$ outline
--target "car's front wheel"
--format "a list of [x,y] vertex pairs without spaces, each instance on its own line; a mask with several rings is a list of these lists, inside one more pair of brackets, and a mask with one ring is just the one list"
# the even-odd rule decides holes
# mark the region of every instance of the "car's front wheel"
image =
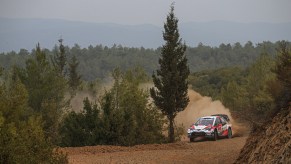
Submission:
[[190,142],[194,142],[194,138],[190,138]]
[[227,136],[229,139],[232,138],[232,132],[231,128],[228,128],[228,136]]
[[213,136],[213,141],[216,141],[218,139],[218,135],[217,130],[215,130]]

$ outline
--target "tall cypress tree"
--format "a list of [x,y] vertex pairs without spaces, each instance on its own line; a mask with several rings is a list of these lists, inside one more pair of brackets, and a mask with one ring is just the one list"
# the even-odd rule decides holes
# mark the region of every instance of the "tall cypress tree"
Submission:
[[186,50],[186,45],[181,43],[181,39],[179,34],[178,25],[178,20],[174,14],[174,5],[172,4],[169,14],[168,14],[166,23],[164,25],[163,39],[165,40],[165,45],[162,46],[161,56],[159,60],[160,68],[152,76],[155,87],[150,89],[151,96],[153,99],[156,106],[161,110],[163,114],[167,116],[169,123],[169,132],[168,130],[169,138],[169,142],[174,142],[174,119],[179,111],[183,111],[189,103],[189,98],[187,92],[188,87],[188,83],[187,79],[190,72],[187,63],[187,59],[184,54]]

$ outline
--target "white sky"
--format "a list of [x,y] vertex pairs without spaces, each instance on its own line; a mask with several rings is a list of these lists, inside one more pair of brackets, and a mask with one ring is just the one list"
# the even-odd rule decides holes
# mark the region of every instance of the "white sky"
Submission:
[[[142,24],[152,24],[161,26],[162,25],[169,10],[169,7],[173,0],[0,0],[0,17],[13,18],[53,18],[78,21],[103,23],[106,22],[131,25]],[[291,0],[175,0],[175,13],[181,22],[191,22],[189,21],[202,22],[220,20],[242,22],[291,22]]]

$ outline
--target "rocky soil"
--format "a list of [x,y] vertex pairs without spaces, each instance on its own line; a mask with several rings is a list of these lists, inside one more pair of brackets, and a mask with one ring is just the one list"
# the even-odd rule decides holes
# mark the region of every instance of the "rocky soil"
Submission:
[[235,163],[286,163],[291,164],[291,105],[288,110],[283,111],[273,118],[273,120],[268,123],[264,126],[256,129],[252,132],[246,142],[246,144],[241,151],[240,155]]

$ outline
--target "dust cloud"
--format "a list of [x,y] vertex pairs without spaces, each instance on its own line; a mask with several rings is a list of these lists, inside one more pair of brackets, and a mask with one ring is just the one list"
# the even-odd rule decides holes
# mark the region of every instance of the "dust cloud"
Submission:
[[199,117],[208,116],[214,114],[227,114],[230,118],[233,129],[233,132],[234,136],[242,136],[245,132],[245,127],[235,122],[235,121],[231,116],[231,114],[228,108],[224,107],[224,105],[218,100],[213,101],[211,97],[202,96],[198,93],[191,89],[188,89],[188,94],[190,101],[186,109],[178,114],[176,117],[175,121],[176,125],[180,126],[182,125],[185,129],[186,130],[192,124],[196,122]]
[[[247,127],[242,124],[236,122],[232,117],[230,112],[228,108],[227,108],[218,100],[213,101],[211,97],[202,96],[202,95],[191,89],[189,89],[188,94],[190,101],[186,109],[178,114],[175,119],[175,124],[179,126],[183,126],[185,130],[186,131],[190,125],[197,121],[198,117],[206,116],[214,114],[227,114],[229,117],[231,121],[234,136],[242,136],[247,133]],[[80,112],[83,108],[83,100],[87,97],[88,97],[90,101],[96,101],[96,100],[89,91],[79,91],[76,95],[71,101],[71,108],[73,111]],[[107,85],[102,84],[103,88],[99,90],[99,96],[106,90],[110,88],[114,84],[110,83],[105,84]],[[142,83],[139,87],[139,88],[147,90],[155,85],[153,85],[153,84],[149,82],[150,83]],[[149,102],[152,102],[152,99],[149,99]]]
[[[79,90],[76,94],[70,101],[70,108],[72,111],[79,112],[82,110],[83,110],[83,102],[86,97],[90,100],[89,101],[94,103],[97,102],[100,97],[101,96],[107,91],[111,89],[113,85],[113,80],[109,78],[108,77],[105,81],[100,83],[98,88],[95,88],[95,96],[92,91],[87,88],[83,90]],[[70,96],[70,95],[68,92],[66,97],[69,98]]]
[[179,124],[183,124],[183,125],[188,127],[189,126],[196,121],[199,117],[212,115],[213,114],[227,114],[230,118],[231,121],[232,119],[229,110],[230,109],[225,108],[221,102],[217,100],[216,101],[212,101],[211,97],[202,96],[198,93],[191,89],[188,89],[188,94],[190,101],[186,109],[178,114],[175,121]]
[[88,97],[89,100],[92,101],[94,100],[94,97],[87,91],[78,91],[75,96],[71,99],[70,103],[70,107],[72,111],[79,112],[82,110],[83,110],[83,102],[86,97]]
[[[232,117],[230,112],[229,109],[224,106],[221,101],[217,100],[213,101],[211,97],[203,96],[201,95],[197,92],[192,89],[188,89],[188,94],[190,101],[186,109],[178,114],[175,119],[175,124],[179,126],[183,126],[185,130],[185,134],[189,126],[196,122],[198,118],[205,116],[208,116],[214,114],[226,114],[228,115],[230,119],[230,123],[232,124],[233,136],[235,137],[239,136],[243,136],[248,133],[247,129],[248,129],[244,124],[236,122]],[[141,87],[139,88],[148,89],[155,86],[153,84],[149,82],[150,83],[144,83],[139,86]],[[150,102],[153,99],[149,99]]]

